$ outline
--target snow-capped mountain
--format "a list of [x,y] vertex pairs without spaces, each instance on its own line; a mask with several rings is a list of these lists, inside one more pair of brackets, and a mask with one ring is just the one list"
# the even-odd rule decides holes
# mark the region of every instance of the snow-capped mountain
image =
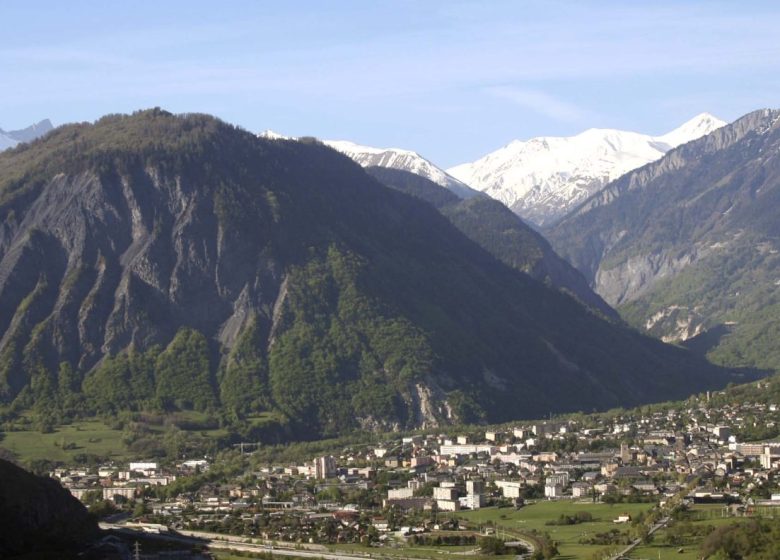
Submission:
[[[360,145],[349,141],[341,140],[324,140],[325,144],[349,157],[363,167],[369,167],[376,166],[397,169],[414,173],[432,181],[449,190],[461,198],[470,198],[479,194],[479,192],[469,187],[414,151],[397,148],[378,148]],[[258,135],[263,138],[274,139],[294,140],[296,138],[286,136],[269,129]]]
[[274,131],[270,129],[267,129],[259,134],[258,135],[259,137],[268,139],[273,140],[295,140],[296,138],[283,135]]
[[54,128],[48,118],[32,125],[24,129],[13,131],[5,131],[0,128],[0,151],[13,147],[22,142],[29,142],[44,135]]
[[479,193],[432,163],[414,151],[397,148],[377,148],[361,145],[348,141],[324,141],[327,145],[348,156],[363,167],[376,166],[397,169],[414,173],[430,180],[446,188],[462,198],[471,198]]
[[710,133],[727,123],[707,113],[702,113],[667,134],[655,137],[633,132],[608,129],[590,129],[571,137],[539,137],[524,141],[516,140],[472,163],[461,164],[446,170],[450,175],[502,202],[523,218],[540,227],[552,225],[583,201],[606,184],[632,170],[659,159],[671,149]]

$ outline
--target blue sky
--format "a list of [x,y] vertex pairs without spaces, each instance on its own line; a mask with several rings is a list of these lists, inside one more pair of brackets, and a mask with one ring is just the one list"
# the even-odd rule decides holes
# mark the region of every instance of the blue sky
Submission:
[[444,167],[475,159],[515,138],[573,134],[591,127],[621,128],[660,134],[705,110],[728,121],[754,109],[780,106],[780,5],[769,2],[495,1],[283,1],[209,2],[168,0],[121,2],[77,1],[38,2],[0,1],[0,127],[13,130],[49,116],[55,124],[96,119],[104,114],[157,106],[176,112],[207,112],[256,132],[269,128],[288,134],[350,140],[376,146],[396,146],[414,149]]

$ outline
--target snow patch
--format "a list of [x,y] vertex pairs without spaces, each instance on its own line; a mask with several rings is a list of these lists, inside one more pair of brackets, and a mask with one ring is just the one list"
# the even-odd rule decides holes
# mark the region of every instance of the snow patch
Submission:
[[553,223],[608,183],[637,168],[659,159],[669,150],[707,134],[727,124],[709,114],[703,113],[666,134],[656,137],[628,131],[591,128],[573,137],[537,137],[526,141],[516,140],[474,162],[459,165],[446,170],[450,175],[500,201],[511,208],[522,217],[541,227]]

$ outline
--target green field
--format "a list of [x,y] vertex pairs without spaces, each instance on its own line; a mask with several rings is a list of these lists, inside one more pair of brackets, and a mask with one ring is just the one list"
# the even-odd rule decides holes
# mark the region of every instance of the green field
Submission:
[[642,545],[633,550],[629,557],[634,560],[669,560],[673,559],[680,560],[700,560],[699,545],[691,546],[674,547],[658,545]]
[[487,556],[476,553],[478,545],[464,546],[400,546],[396,548],[386,546],[376,548],[353,544],[345,545],[330,545],[326,547],[332,552],[339,552],[347,554],[368,555],[379,558],[397,558],[401,559],[410,558],[418,559],[461,560],[507,560],[514,559],[515,555],[495,556]]
[[[558,544],[561,559],[587,559],[595,552],[605,548],[604,546],[580,544],[579,539],[590,537],[597,533],[606,532],[612,529],[628,530],[628,525],[614,525],[613,521],[620,513],[628,513],[634,516],[651,509],[652,504],[617,504],[613,505],[583,501],[559,500],[561,501],[541,501],[516,510],[509,508],[487,508],[466,512],[458,512],[456,516],[478,524],[495,523],[498,536],[510,538],[523,532],[529,532],[533,529],[548,533]],[[573,515],[579,512],[589,512],[595,520],[575,525],[553,526],[544,525],[547,521],[556,519],[561,515]]]
[[[41,433],[27,417],[23,416],[9,431],[0,432],[0,447],[10,451],[23,463],[42,460],[72,464],[76,456],[82,454],[96,455],[114,460],[125,460],[143,456],[147,458],[152,455],[143,451],[135,451],[123,442],[124,432],[110,427],[98,419],[81,420],[67,425],[57,426],[52,433]],[[144,433],[141,437],[163,442],[171,429],[177,429],[187,438],[190,445],[208,449],[212,449],[220,439],[224,443],[229,434],[227,429],[217,426],[202,412],[184,411],[163,415],[148,415],[154,420],[142,422]],[[271,413],[260,413],[244,419],[243,423],[247,428],[263,427],[279,419]]]
[[[651,543],[637,547],[628,557],[638,560],[664,560],[673,558],[679,560],[697,560],[701,557],[699,550],[703,537],[690,539],[680,546],[671,546],[665,543],[666,529],[657,531]],[[691,523],[695,526],[711,526],[716,527],[744,521],[745,518],[720,516],[724,506],[716,504],[701,504],[692,506],[691,511],[694,516],[702,515],[703,519],[698,520],[692,519]]]
[[102,422],[97,420],[77,422],[66,426],[57,427],[52,433],[43,433],[34,430],[5,432],[0,445],[18,456],[21,461],[49,460],[53,461],[72,462],[75,455],[86,453],[106,456],[119,461],[127,457],[125,447],[121,440],[122,431],[111,429]]

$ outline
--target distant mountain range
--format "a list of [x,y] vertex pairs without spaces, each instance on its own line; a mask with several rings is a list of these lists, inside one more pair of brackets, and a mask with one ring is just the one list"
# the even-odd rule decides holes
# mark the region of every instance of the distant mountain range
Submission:
[[471,187],[500,201],[524,219],[539,227],[549,227],[605,185],[632,170],[659,159],[670,149],[705,135],[720,127],[726,123],[704,112],[667,134],[655,137],[634,132],[608,129],[590,129],[571,137],[538,137],[525,141],[517,140],[471,163],[465,163],[448,169],[447,173]]
[[[470,198],[480,193],[469,187],[414,151],[398,148],[379,148],[361,145],[345,140],[323,140],[325,144],[346,155],[364,168],[373,167],[381,167],[410,172],[423,177],[451,191],[461,198]],[[271,139],[295,139],[270,130],[260,133],[260,137]]]
[[[175,116],[158,109],[55,129],[42,140],[0,154],[0,402],[52,422],[78,414],[146,409],[207,411],[226,418],[258,414],[298,437],[312,438],[346,431],[431,426],[455,422],[504,421],[556,412],[622,406],[680,397],[739,378],[688,351],[662,343],[606,318],[543,282],[519,271],[529,253],[513,244],[528,241],[531,254],[542,245],[497,203],[491,213],[455,202],[425,200],[439,188],[405,172],[378,181],[350,159],[315,140],[265,140],[205,115]],[[497,222],[483,227],[484,215]]]
[[5,131],[0,128],[0,151],[13,147],[22,142],[29,142],[44,135],[53,129],[53,127],[49,119],[45,119],[24,129],[13,131]]
[[599,191],[547,233],[555,248],[584,274],[596,291],[619,309],[629,322],[667,341],[690,340],[691,345],[709,353],[711,358],[723,364],[780,369],[780,218],[780,110],[760,110],[747,115],[700,138],[668,152],[662,159],[629,173]]

